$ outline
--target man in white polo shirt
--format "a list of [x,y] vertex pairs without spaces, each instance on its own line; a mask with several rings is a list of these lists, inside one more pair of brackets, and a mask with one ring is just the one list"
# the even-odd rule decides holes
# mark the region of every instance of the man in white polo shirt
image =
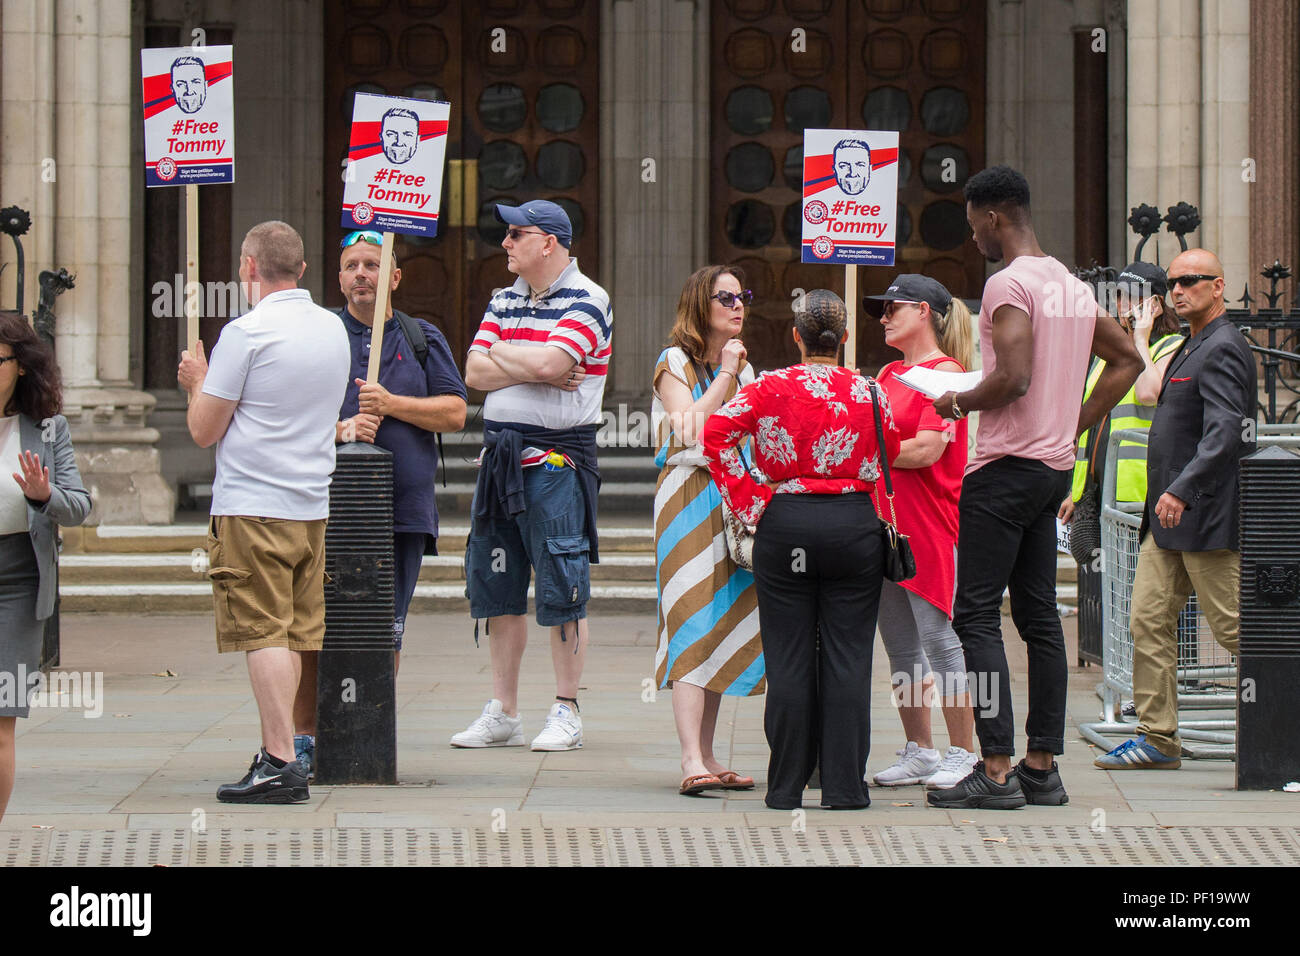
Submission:
[[207,545],[219,652],[244,651],[261,722],[262,746],[242,781],[217,788],[218,801],[241,803],[293,803],[309,799],[307,778],[294,756],[293,705],[301,673],[301,651],[320,651],[324,635],[324,537],[329,508],[329,483],[335,464],[335,425],[351,362],[347,334],[334,314],[314,304],[308,292],[296,286],[306,267],[300,235],[284,222],[268,221],[251,228],[241,246],[239,277],[251,311],[224,326],[209,368],[200,341],[194,354],[183,352],[177,379],[190,395],[187,421],[191,435],[201,448],[216,444],[216,472]]
[[567,215],[555,202],[533,200],[516,207],[497,205],[495,215],[509,227],[504,242],[508,269],[519,277],[513,286],[494,295],[466,358],[466,384],[487,392],[483,410],[485,446],[481,458],[466,558],[467,591],[474,620],[487,619],[495,696],[467,729],[451,738],[453,747],[522,746],[524,739],[517,703],[519,669],[527,637],[527,593],[530,571],[536,571],[536,623],[550,628],[557,691],[544,728],[530,746],[539,751],[570,751],[583,745],[577,696],[587,645],[586,603],[590,593],[590,563],[597,563],[596,496],[599,485],[595,439],[611,350],[611,314],[608,293],[580,272],[577,261],[569,256],[573,228]]

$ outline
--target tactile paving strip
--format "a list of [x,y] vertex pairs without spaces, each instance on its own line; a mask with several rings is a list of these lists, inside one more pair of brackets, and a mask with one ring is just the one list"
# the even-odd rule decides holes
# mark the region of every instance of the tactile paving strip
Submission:
[[334,860],[337,864],[347,866],[467,866],[470,861],[467,832],[462,828],[394,828],[368,827],[364,828],[340,828],[333,831]]
[[0,866],[46,866],[48,846],[54,831],[34,828],[29,830],[12,831],[0,833]]
[[272,829],[222,827],[199,833],[184,829],[134,830],[21,830],[0,833],[0,865],[103,866],[111,865],[286,866],[337,865],[362,866],[657,866],[824,866],[918,865],[1300,866],[1300,828],[1275,826],[1176,827],[996,826],[786,826],[778,827],[710,826],[526,827],[495,831],[490,827],[446,828],[383,827]]
[[336,862],[331,843],[332,829],[322,828],[286,829],[247,829],[217,828],[194,834],[191,843],[193,850],[190,861],[193,865],[210,866],[250,865],[255,866],[297,866],[332,865]]
[[86,867],[109,866],[183,866],[189,862],[189,839],[191,831],[184,829],[150,830],[102,830],[94,831],[76,830],[60,831],[56,829],[53,833],[45,865]]

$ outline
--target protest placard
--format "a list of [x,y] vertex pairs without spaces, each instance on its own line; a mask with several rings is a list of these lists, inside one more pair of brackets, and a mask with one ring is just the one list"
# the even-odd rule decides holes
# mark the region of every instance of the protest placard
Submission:
[[387,315],[394,233],[432,237],[437,232],[450,107],[449,103],[357,93],[354,100],[342,211],[343,228],[382,231],[382,241],[367,382],[377,383],[385,322],[380,317]]
[[202,298],[199,286],[198,185],[234,182],[233,48],[229,45],[141,49],[146,187],[186,186],[186,237],[185,346],[194,352],[199,331],[199,304]]
[[234,182],[233,47],[225,46],[141,49],[145,146],[146,187],[152,187]]
[[355,95],[342,212],[342,225],[349,229],[366,229],[423,236],[436,236],[437,230],[450,107],[448,103],[359,93]]
[[805,130],[802,223],[802,262],[893,266],[895,256],[894,242],[896,225],[898,132],[830,129],[809,129]]

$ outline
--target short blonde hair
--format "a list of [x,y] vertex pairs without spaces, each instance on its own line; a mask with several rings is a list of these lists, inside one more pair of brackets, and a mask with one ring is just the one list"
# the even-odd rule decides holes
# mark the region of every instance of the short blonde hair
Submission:
[[269,281],[296,281],[300,276],[305,265],[304,243],[298,232],[285,222],[272,220],[261,223],[251,228],[244,238],[241,253],[256,260],[259,274]]

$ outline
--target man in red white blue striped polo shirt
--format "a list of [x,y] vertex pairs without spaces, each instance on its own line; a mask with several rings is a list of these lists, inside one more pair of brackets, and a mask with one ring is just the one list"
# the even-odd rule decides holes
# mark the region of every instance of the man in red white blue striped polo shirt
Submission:
[[573,229],[566,212],[556,203],[536,199],[516,207],[497,205],[496,216],[509,227],[503,243],[509,271],[519,276],[513,286],[494,295],[467,355],[465,383],[488,393],[483,408],[485,445],[480,462],[466,562],[467,594],[475,621],[487,618],[495,696],[467,729],[451,738],[453,747],[523,746],[522,718],[517,711],[518,674],[527,636],[526,609],[530,571],[536,575],[536,623],[550,627],[558,692],[542,731],[530,744],[534,751],[578,750],[583,742],[577,698],[588,638],[586,605],[590,592],[590,563],[598,561],[595,515],[598,478],[595,438],[611,351],[612,314],[607,292],[579,271],[577,260],[569,257]]

